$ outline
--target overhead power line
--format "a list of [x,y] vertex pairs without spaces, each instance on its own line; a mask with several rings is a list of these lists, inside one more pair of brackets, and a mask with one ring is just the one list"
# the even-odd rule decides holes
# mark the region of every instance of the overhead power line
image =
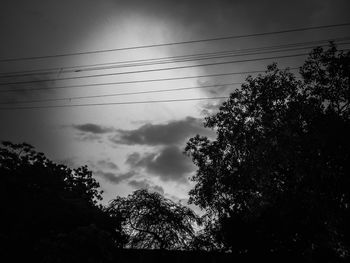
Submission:
[[118,105],[126,105],[137,104],[158,103],[165,103],[178,102],[193,101],[208,100],[221,99],[225,99],[230,98],[227,96],[220,96],[216,97],[212,97],[192,98],[175,99],[163,100],[155,100],[137,101],[121,102],[99,103],[77,104],[55,105],[33,106],[10,107],[0,107],[0,110],[19,110],[38,109],[58,108],[77,107],[97,106]]
[[[140,83],[157,82],[168,81],[179,80],[199,78],[214,77],[225,76],[238,75],[249,74],[262,73],[266,71],[266,69],[262,70],[256,70],[236,72],[221,73],[207,74],[191,76],[177,77],[166,78],[154,79],[136,80],[124,81],[113,82],[97,83],[88,84],[72,85],[60,86],[48,87],[20,88],[0,90],[0,93],[13,92],[29,91],[46,90],[67,89],[76,88],[88,87],[101,86],[113,85],[132,84]],[[295,70],[299,69],[299,67],[292,67],[288,70]]]
[[64,67],[46,68],[31,70],[27,70],[7,72],[0,72],[0,78],[21,77],[25,76],[59,74],[82,72],[85,71],[100,70],[129,67],[154,65],[159,64],[174,63],[221,58],[240,56],[246,56],[270,53],[294,51],[313,48],[317,46],[324,46],[331,41],[340,45],[350,44],[347,42],[341,42],[344,41],[350,40],[350,37],[343,37],[341,38],[325,39],[321,40],[304,42],[293,43],[281,45],[266,46],[253,48],[240,49],[212,52],[201,53],[173,56],[169,56],[157,58],[132,60],[115,62],[101,63],[97,63],[88,65],[84,65]]
[[111,52],[117,51],[138,49],[158,47],[167,46],[205,42],[234,39],[253,37],[271,35],[282,34],[286,33],[299,32],[313,30],[324,29],[349,26],[350,23],[342,23],[338,24],[324,25],[317,26],[305,27],[273,31],[264,32],[248,34],[236,35],[227,36],[211,38],[183,41],[155,44],[136,46],[116,48],[112,49],[108,49],[89,51],[75,52],[69,53],[48,55],[38,56],[20,57],[16,58],[6,58],[0,59],[0,62],[6,62],[26,60],[42,59],[63,57],[81,55],[82,55]]
[[[119,72],[88,75],[80,76],[76,76],[60,78],[49,79],[31,80],[27,81],[7,82],[0,83],[0,85],[23,84],[32,83],[36,83],[52,81],[59,81],[66,80],[81,79],[99,77],[114,76],[118,75],[133,74],[142,73],[155,72],[171,70],[183,69],[188,68],[201,67],[230,64],[247,62],[274,59],[288,58],[308,55],[310,53],[301,53],[297,54],[289,55],[274,56],[259,58],[248,59],[218,62],[216,62],[201,64],[181,66],[153,69],[148,69],[132,71]],[[345,49],[341,51],[348,50]]]
[[[306,46],[304,47],[299,47],[280,49],[272,50],[271,48],[270,50],[262,48],[260,52],[258,48],[254,53],[254,49],[248,50],[244,52],[246,50],[239,50],[225,51],[213,53],[206,53],[208,54],[203,53],[198,55],[190,55],[186,57],[180,58],[175,57],[172,59],[166,59],[160,58],[155,61],[151,61],[142,63],[134,63],[117,65],[101,66],[90,67],[86,67],[72,71],[70,72],[81,72],[97,70],[107,70],[111,69],[120,68],[140,66],[151,66],[161,64],[178,63],[204,60],[215,59],[242,56],[249,56],[265,54],[274,53],[278,53],[285,52],[303,50],[317,47],[315,46]],[[340,45],[345,45],[350,43],[350,42],[344,42]],[[350,36],[346,39],[349,40]]]
[[124,96],[131,95],[147,94],[156,93],[172,92],[177,91],[191,90],[198,89],[202,89],[218,87],[233,85],[240,85],[244,83],[245,82],[232,82],[230,83],[225,83],[208,85],[196,86],[187,87],[156,90],[140,91],[130,92],[102,94],[98,95],[82,96],[76,96],[61,98],[42,99],[32,100],[13,101],[9,102],[0,102],[0,106],[1,105],[26,104],[31,103],[50,102],[57,101],[69,101],[81,99],[103,98],[110,97]]

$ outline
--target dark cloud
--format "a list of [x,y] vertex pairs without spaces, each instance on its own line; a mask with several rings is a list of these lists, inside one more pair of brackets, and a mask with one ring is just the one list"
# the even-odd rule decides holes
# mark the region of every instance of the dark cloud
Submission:
[[129,171],[129,172],[116,175],[115,173],[102,171],[103,170],[99,170],[95,172],[95,176],[96,175],[114,184],[118,184],[136,175],[136,173],[132,171]]
[[95,134],[102,134],[109,133],[114,131],[114,128],[110,127],[101,126],[96,124],[88,123],[87,124],[75,125],[71,125],[77,130],[83,132]]
[[163,195],[164,195],[164,190],[161,186],[157,185],[155,185],[148,180],[144,179],[145,180],[131,180],[128,184],[134,188],[137,189],[146,189],[152,192],[157,192]]
[[191,161],[188,157],[184,155],[180,148],[176,146],[169,146],[162,148],[159,152],[149,153],[142,155],[138,153],[134,153],[128,156],[126,163],[130,165],[133,169],[145,169],[145,171],[153,175],[157,175],[161,180],[165,181],[169,181],[186,182],[187,180],[186,176],[187,176],[196,169]]
[[143,125],[139,128],[134,130],[118,130],[116,135],[110,138],[112,141],[116,143],[132,145],[136,144],[149,145],[153,146],[158,145],[183,144],[187,138],[194,136],[197,134],[205,135],[209,135],[214,134],[208,129],[203,127],[202,120],[192,117],[188,117],[182,120],[177,120],[164,124],[147,124]]
[[117,170],[118,168],[118,167],[114,162],[107,160],[99,160],[97,163],[98,166],[106,168],[113,170]]
[[86,142],[97,142],[102,143],[102,136],[100,134],[86,133],[79,133],[76,138],[81,141]]

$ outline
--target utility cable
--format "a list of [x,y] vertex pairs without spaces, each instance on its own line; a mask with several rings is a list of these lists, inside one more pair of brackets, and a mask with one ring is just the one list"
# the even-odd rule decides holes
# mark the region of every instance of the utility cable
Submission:
[[[111,82],[99,83],[86,84],[74,85],[59,86],[49,87],[22,88],[9,89],[1,90],[0,88],[0,93],[13,92],[29,91],[48,90],[66,89],[77,88],[87,87],[104,86],[114,85],[131,84],[142,83],[157,82],[168,81],[179,80],[199,78],[214,77],[226,76],[237,75],[249,74],[262,73],[266,71],[266,69],[262,70],[256,70],[236,72],[220,73],[208,74],[191,76],[179,77],[164,78],[156,79],[134,80],[126,81]],[[300,67],[287,68],[290,70],[296,70]]]
[[110,69],[127,67],[144,66],[169,63],[174,63],[221,58],[239,56],[246,56],[270,53],[293,51],[314,48],[317,46],[325,46],[326,43],[333,42],[342,45],[349,44],[349,42],[340,42],[343,41],[350,40],[350,37],[343,37],[341,38],[327,39],[323,40],[304,42],[281,45],[259,47],[255,48],[239,49],[214,52],[201,53],[175,56],[168,56],[159,58],[147,59],[142,59],[125,61],[102,63],[98,63],[87,65],[65,67],[45,68],[40,69],[5,72],[0,73],[0,78],[20,77],[37,75],[47,75],[54,74],[58,72],[63,73],[73,73],[86,71]]
[[240,85],[244,83],[245,82],[232,82],[234,83],[229,83],[215,84],[209,85],[195,86],[179,88],[166,89],[156,90],[143,91],[129,92],[120,93],[104,94],[97,95],[83,96],[76,96],[61,98],[42,99],[32,100],[13,101],[11,102],[0,102],[0,106],[1,105],[25,104],[30,103],[51,102],[56,101],[70,101],[80,99],[104,98],[109,97],[132,95],[146,94],[157,93],[170,92],[187,90],[202,89],[218,87],[224,86],[235,85]]
[[[310,53],[300,53],[298,54],[288,55],[274,56],[259,58],[239,60],[227,61],[221,62],[217,62],[201,64],[193,65],[179,66],[163,68],[153,69],[149,69],[132,71],[120,72],[108,73],[89,75],[59,78],[34,80],[27,81],[7,82],[0,83],[0,85],[23,84],[32,83],[36,83],[52,81],[59,81],[66,80],[81,79],[99,77],[103,77],[120,75],[131,74],[144,73],[164,71],[171,70],[175,70],[188,68],[201,67],[220,65],[240,63],[246,62],[259,61],[273,59],[289,58],[293,57],[304,56],[308,55]],[[346,51],[349,49],[343,49],[342,51]]]
[[350,23],[338,23],[340,24],[323,25],[297,28],[281,30],[256,33],[237,35],[210,38],[193,40],[173,42],[137,46],[125,47],[110,49],[105,49],[90,51],[75,52],[69,53],[58,54],[38,56],[21,57],[13,58],[6,58],[0,59],[0,62],[4,62],[19,61],[28,60],[43,59],[54,58],[71,56],[93,54],[111,52],[117,51],[130,50],[158,47],[177,45],[198,43],[203,42],[209,42],[223,40],[236,39],[254,37],[270,35],[274,35],[287,33],[300,32],[312,30],[326,29],[338,27],[342,27],[349,26]]
[[36,106],[6,107],[0,107],[0,110],[21,110],[38,109],[59,108],[76,107],[97,106],[118,105],[127,105],[136,104],[157,103],[163,103],[178,102],[193,101],[208,100],[221,99],[225,99],[230,98],[227,96],[220,96],[216,97],[212,97],[192,98],[175,99],[163,100],[157,100],[135,101],[121,102],[99,103],[77,104],[55,105]]

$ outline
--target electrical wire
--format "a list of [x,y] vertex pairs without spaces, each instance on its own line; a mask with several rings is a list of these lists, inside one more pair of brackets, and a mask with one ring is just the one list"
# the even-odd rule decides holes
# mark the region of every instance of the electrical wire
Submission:
[[268,46],[252,48],[230,50],[215,52],[191,54],[178,56],[171,56],[149,59],[142,59],[125,61],[102,63],[98,63],[87,65],[64,67],[46,68],[42,69],[18,71],[6,72],[0,73],[0,78],[21,77],[25,76],[57,74],[58,70],[60,74],[69,73],[73,73],[86,71],[99,70],[128,67],[143,66],[170,63],[174,63],[221,58],[237,56],[254,55],[270,53],[293,51],[314,48],[320,45],[324,47],[326,43],[333,42],[342,45],[349,44],[349,42],[344,43],[340,41],[350,40],[350,37],[344,37],[340,38],[337,38],[295,43],[282,45]]
[[178,88],[165,89],[157,90],[142,91],[130,92],[106,94],[95,95],[85,96],[77,96],[61,98],[42,99],[32,100],[13,101],[9,102],[0,102],[0,105],[27,104],[28,103],[51,102],[56,101],[70,101],[80,99],[87,99],[98,98],[113,97],[120,96],[133,95],[146,94],[157,93],[170,92],[187,90],[202,89],[217,87],[233,85],[240,85],[244,83],[244,82],[232,82],[230,83],[226,83],[207,85]]
[[287,33],[298,32],[313,30],[324,29],[349,26],[350,23],[341,23],[339,24],[325,25],[306,27],[290,29],[281,30],[264,32],[248,34],[236,35],[227,36],[210,38],[193,40],[185,41],[172,42],[166,43],[145,45],[137,46],[125,47],[110,49],[97,50],[91,51],[75,52],[69,53],[48,55],[38,56],[20,57],[14,58],[6,58],[0,59],[0,62],[4,62],[19,61],[28,60],[43,59],[54,58],[71,56],[92,54],[118,51],[140,49],[158,47],[167,46],[197,43],[204,42],[209,42],[222,40],[235,39],[254,37],[270,35],[274,35]]
[[[239,63],[265,60],[274,59],[288,58],[308,55],[310,53],[300,53],[298,54],[288,55],[274,56],[259,58],[239,60],[227,61],[221,62],[217,62],[201,64],[193,65],[179,66],[163,68],[153,69],[148,69],[132,71],[120,72],[108,73],[89,75],[69,77],[50,79],[45,79],[25,81],[9,82],[0,83],[0,85],[25,84],[32,83],[36,83],[52,81],[59,81],[66,80],[81,79],[99,77],[114,76],[118,75],[133,74],[142,73],[155,72],[171,70],[175,70],[188,68],[201,67],[220,65]],[[338,50],[341,51],[346,51],[349,49]]]
[[164,103],[177,102],[194,101],[207,100],[222,99],[226,99],[230,97],[226,96],[219,96],[217,97],[213,97],[191,98],[175,99],[165,100],[157,100],[135,101],[121,102],[99,103],[77,104],[55,105],[33,106],[10,107],[0,107],[0,110],[21,110],[38,109],[59,108],[76,107],[97,106],[119,105],[143,104],[150,103]]
[[[208,74],[191,76],[177,77],[153,79],[138,80],[122,81],[114,82],[96,83],[89,84],[71,85],[62,86],[46,87],[24,88],[20,88],[0,90],[0,93],[13,92],[29,91],[48,90],[65,89],[78,88],[87,87],[102,86],[111,85],[134,84],[139,83],[158,82],[167,81],[180,80],[197,78],[216,77],[225,76],[238,75],[249,74],[262,73],[266,71],[266,69],[262,70],[256,70],[236,72],[220,73]],[[299,67],[292,67],[288,70],[295,70],[299,69]]]

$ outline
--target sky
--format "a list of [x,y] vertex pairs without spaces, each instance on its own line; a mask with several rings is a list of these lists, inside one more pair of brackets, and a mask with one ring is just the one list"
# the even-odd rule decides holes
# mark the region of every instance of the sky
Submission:
[[[243,82],[248,74],[202,77],[198,76],[226,73],[265,70],[267,65],[275,61],[280,68],[299,67],[306,57],[300,56],[260,60],[264,57],[308,53],[308,49],[266,54],[256,54],[167,63],[130,64],[126,67],[107,67],[119,62],[144,60],[227,51],[232,51],[331,39],[349,37],[350,26],[260,36],[162,46],[158,44],[267,32],[350,22],[349,12],[350,2],[346,0],[303,0],[289,1],[273,0],[269,1],[239,0],[175,0],[130,0],[126,1],[110,0],[2,0],[0,12],[0,108],[8,107],[114,103],[218,97],[228,96],[231,91],[240,87],[239,83]],[[215,131],[203,127],[204,117],[214,113],[224,99],[209,100],[50,108],[14,109],[0,109],[0,140],[30,143],[53,160],[74,167],[88,165],[104,192],[104,204],[118,195],[125,196],[137,189],[144,188],[161,193],[175,201],[186,204],[189,190],[195,185],[189,179],[197,169],[183,152],[188,139],[198,134],[215,139]],[[50,74],[28,74],[24,76],[13,76],[13,72],[39,71],[51,68]],[[110,50],[106,52],[50,57],[46,56],[96,51]],[[201,88],[162,92],[152,92],[191,87]],[[226,62],[239,61],[234,63],[200,66],[202,64]],[[122,48],[145,46],[158,45],[154,47],[114,50]],[[101,68],[87,65],[111,63]],[[56,101],[32,102],[27,101],[61,99]],[[100,96],[92,98],[75,98],[84,96]],[[120,95],[135,92],[147,92],[138,94]],[[171,67],[185,67],[177,69],[165,69]],[[41,56],[45,58],[27,59]]]

